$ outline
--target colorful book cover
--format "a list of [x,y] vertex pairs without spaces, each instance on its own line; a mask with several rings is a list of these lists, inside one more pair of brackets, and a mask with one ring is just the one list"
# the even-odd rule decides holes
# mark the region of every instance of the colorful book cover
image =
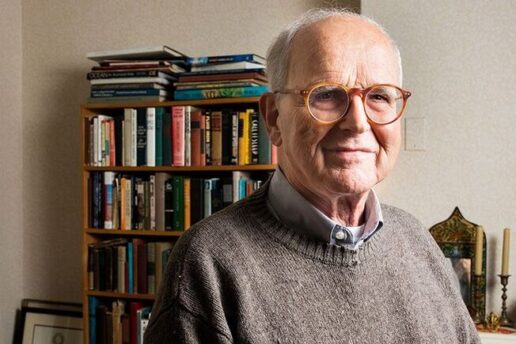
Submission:
[[201,110],[196,110],[191,112],[191,166],[201,166],[201,122],[203,118]]
[[234,54],[230,55],[208,56],[190,57],[187,61],[190,65],[195,66],[211,64],[220,63],[227,63],[244,61],[260,63],[265,65],[265,58],[259,55],[252,53],[246,54]]
[[183,196],[184,204],[184,228],[185,230],[190,228],[191,224],[191,178],[189,177],[184,177],[184,184],[183,188],[184,198]]
[[134,260],[133,243],[128,241],[127,246],[127,287],[126,289],[129,294],[131,294],[135,292],[134,287],[134,274],[133,276],[134,268]]
[[258,164],[259,154],[259,113],[256,111],[252,111],[250,115],[250,164]]
[[185,117],[184,124],[185,122],[184,137],[184,146],[185,166],[191,166],[191,114],[194,109],[192,106],[185,106],[185,112],[184,110]]
[[243,87],[221,88],[212,89],[196,90],[180,90],[174,92],[174,99],[179,100],[208,99],[219,98],[227,98],[250,97],[255,97],[260,96],[268,91],[268,86],[257,86],[255,87]]
[[173,160],[173,166],[185,166],[185,106],[173,106],[172,109],[172,138]]

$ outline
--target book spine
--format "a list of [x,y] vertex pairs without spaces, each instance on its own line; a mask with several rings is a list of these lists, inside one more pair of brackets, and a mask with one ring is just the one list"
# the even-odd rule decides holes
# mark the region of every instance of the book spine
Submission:
[[146,146],[146,165],[152,167],[156,166],[156,108],[151,107],[146,109],[147,130],[146,137],[147,141]]
[[87,80],[98,79],[122,78],[143,77],[159,77],[159,71],[155,70],[146,70],[144,71],[130,71],[108,72],[91,72],[87,73]]
[[150,221],[150,225],[149,229],[152,230],[156,230],[156,180],[155,175],[150,175],[149,178],[149,210],[150,214],[149,217]]
[[138,108],[137,111],[137,166],[145,166],[147,162],[147,116],[145,108]]
[[201,125],[202,115],[201,111],[196,110],[192,112],[191,117],[191,166],[201,166]]
[[263,116],[259,115],[258,142],[259,147],[258,150],[258,164],[271,164],[271,143]]
[[258,112],[252,111],[250,115],[250,164],[257,164],[259,157],[259,116]]
[[165,200],[165,204],[164,213],[165,217],[164,221],[165,231],[172,231],[174,224],[174,191],[173,178],[170,178],[165,181],[165,194],[164,198]]
[[127,261],[127,247],[124,245],[120,245],[117,250],[118,258],[118,285],[117,292],[121,293],[125,293],[127,289],[126,288],[127,283],[126,279]]
[[176,175],[172,177],[173,183],[173,203],[174,215],[173,230],[180,231],[184,231],[184,180],[182,176]]
[[205,150],[204,148],[205,154],[205,165],[211,165],[212,163],[211,146],[212,139],[211,141],[211,113],[210,111],[206,111],[205,113],[204,111],[205,134]]
[[222,98],[255,97],[260,96],[268,91],[268,86],[257,86],[253,87],[251,86],[249,87],[241,87],[219,88],[213,89],[191,90],[178,90],[174,92],[174,100],[210,99],[217,98]]
[[189,59],[189,63],[193,66],[198,66],[212,64],[221,63],[244,62],[242,61],[253,62],[258,62],[260,63],[264,61],[264,59],[254,54],[238,54],[234,55],[214,56],[206,56],[191,58]]
[[184,208],[183,206],[184,212],[184,224],[183,226],[184,230],[190,228],[191,224],[191,178],[189,177],[184,177],[183,186],[183,198]]
[[113,190],[115,175],[115,173],[106,171],[104,174],[104,188],[103,192],[104,196],[104,220],[103,227],[106,229],[113,229]]
[[210,179],[205,179],[204,182],[204,197],[203,195],[204,203],[204,208],[203,217],[205,218],[211,215],[212,213],[212,199],[211,195],[212,189],[212,180]]
[[239,146],[239,114],[236,110],[231,113],[231,155],[230,164],[237,165],[239,164],[239,156],[238,152]]
[[156,263],[156,242],[148,242],[147,245],[147,292],[150,294],[155,294],[156,290],[156,269],[155,271]]
[[134,96],[166,96],[167,92],[164,90],[152,88],[148,88],[146,89],[92,89],[90,92],[90,97],[95,98],[123,97]]
[[121,116],[117,116],[114,118],[115,122],[115,131],[114,135],[115,141],[115,166],[122,166],[123,164],[123,153],[122,155],[123,149],[123,117]]
[[213,111],[211,114],[211,165],[222,165],[222,111]]
[[190,190],[190,194],[191,202],[190,200],[191,208],[191,224],[194,224],[199,221],[203,219],[204,213],[204,192],[203,190],[204,186],[204,182],[202,178],[191,178],[190,186],[191,186]]
[[167,108],[163,115],[162,139],[163,149],[163,166],[172,166],[172,130],[171,113]]
[[156,125],[155,136],[155,166],[163,166],[163,116],[165,111],[165,108],[160,107],[155,109],[155,116],[156,120],[155,121]]
[[222,165],[231,165],[232,155],[232,113],[229,111],[222,111],[221,128],[221,157]]
[[185,153],[184,151],[185,159],[185,166],[190,166],[192,165],[191,160],[191,115],[192,111],[193,111],[191,106],[186,106],[185,109],[185,118],[184,122],[185,124],[184,145]]
[[185,127],[185,106],[173,106],[172,109],[172,132],[173,162],[173,166],[185,166]]

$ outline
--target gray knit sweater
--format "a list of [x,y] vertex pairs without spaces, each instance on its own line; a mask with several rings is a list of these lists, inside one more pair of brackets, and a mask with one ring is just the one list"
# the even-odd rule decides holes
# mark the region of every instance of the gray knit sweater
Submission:
[[145,344],[164,343],[350,343],[356,344],[417,343],[437,344],[480,343],[477,333],[454,283],[451,268],[428,232],[410,215],[394,207],[382,206],[385,225],[356,251],[313,241],[278,222],[266,207],[266,185],[252,196],[225,209],[197,224],[184,234],[175,246],[145,334]]

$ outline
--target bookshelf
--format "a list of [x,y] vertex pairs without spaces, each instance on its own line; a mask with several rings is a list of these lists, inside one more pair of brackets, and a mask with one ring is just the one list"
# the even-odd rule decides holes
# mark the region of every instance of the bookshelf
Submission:
[[[180,230],[152,230],[148,228],[132,228],[128,230],[99,228],[92,225],[93,192],[91,180],[94,174],[113,172],[119,175],[137,175],[144,178],[159,173],[165,173],[195,178],[230,177],[235,171],[241,171],[258,176],[264,180],[275,168],[275,164],[183,166],[94,166],[90,165],[90,138],[91,134],[90,121],[93,117],[100,115],[117,116],[123,116],[124,109],[155,108],[170,108],[180,106],[193,106],[199,109],[212,111],[231,108],[236,111],[243,111],[250,108],[258,111],[258,97],[251,98],[227,98],[203,100],[152,102],[93,102],[82,105],[80,110],[81,130],[82,214],[82,254],[82,290],[84,343],[90,343],[90,314],[89,309],[90,299],[94,298],[106,303],[116,300],[122,300],[128,304],[132,302],[140,302],[151,305],[154,300],[154,292],[140,293],[136,289],[131,292],[119,292],[111,290],[101,290],[95,286],[92,290],[91,244],[97,245],[108,240],[123,239],[128,242],[141,239],[147,243],[170,242],[174,243],[184,232]],[[126,270],[124,280],[128,283]],[[96,272],[103,275],[103,271]]]

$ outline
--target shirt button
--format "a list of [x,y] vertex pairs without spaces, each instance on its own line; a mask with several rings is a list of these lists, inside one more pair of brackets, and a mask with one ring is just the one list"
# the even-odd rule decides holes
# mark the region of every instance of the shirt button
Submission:
[[341,230],[337,232],[335,236],[337,240],[345,240],[347,238],[347,234],[343,231]]

